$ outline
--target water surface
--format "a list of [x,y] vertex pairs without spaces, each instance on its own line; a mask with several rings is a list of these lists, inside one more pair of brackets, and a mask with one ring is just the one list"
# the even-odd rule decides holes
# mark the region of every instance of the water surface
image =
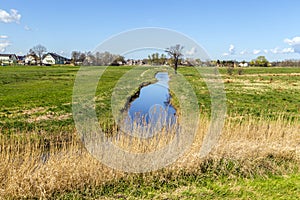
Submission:
[[171,97],[169,91],[169,77],[167,72],[160,72],[155,75],[157,82],[141,88],[138,98],[134,99],[130,104],[128,111],[128,116],[131,124],[134,125],[146,126],[150,125],[155,127],[169,126],[175,123],[176,119],[176,111],[174,107],[170,103]]

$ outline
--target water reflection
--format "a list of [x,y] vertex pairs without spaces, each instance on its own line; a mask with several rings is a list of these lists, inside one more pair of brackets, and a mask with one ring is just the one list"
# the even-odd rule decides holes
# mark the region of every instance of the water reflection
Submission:
[[169,81],[169,77],[167,72],[158,72],[155,77],[158,81],[155,83],[141,88],[139,96],[131,102],[128,111],[128,119],[127,123],[131,124],[131,130],[135,126],[143,127],[158,131],[164,127],[169,127],[176,123],[176,111],[174,107],[170,103],[171,97],[169,93],[169,87],[168,83]]

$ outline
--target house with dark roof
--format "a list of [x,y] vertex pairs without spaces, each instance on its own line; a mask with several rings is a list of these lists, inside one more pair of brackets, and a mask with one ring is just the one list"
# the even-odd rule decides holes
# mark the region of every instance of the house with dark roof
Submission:
[[66,64],[70,62],[70,59],[66,58],[55,53],[48,53],[45,55],[44,56],[42,60],[42,63],[45,65],[49,65],[62,64]]
[[9,65],[16,64],[18,59],[17,60],[17,56],[14,54],[0,54],[0,64],[3,65]]
[[39,59],[37,55],[33,53],[26,55],[25,60],[26,61],[24,61],[26,65],[36,65],[37,64]]
[[20,65],[24,65],[25,64],[25,60],[26,56],[17,56],[17,63]]

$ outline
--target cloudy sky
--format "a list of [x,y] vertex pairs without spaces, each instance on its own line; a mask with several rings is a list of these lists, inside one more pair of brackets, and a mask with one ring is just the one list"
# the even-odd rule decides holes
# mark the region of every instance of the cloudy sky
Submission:
[[149,1],[143,0],[112,0],[108,1],[92,0],[79,1],[69,0],[41,0],[0,0],[0,52],[9,53],[26,54],[33,45],[41,44],[47,47],[48,51],[59,53],[68,57],[73,50],[86,51],[91,51],[100,43],[111,36],[127,30],[145,27],[159,27],[175,30],[191,37],[205,49],[212,59],[224,59],[249,60],[263,54],[270,60],[300,59],[300,16],[299,12],[300,0],[259,0],[241,0],[235,1],[231,0],[187,0],[183,1],[165,0],[153,0]]

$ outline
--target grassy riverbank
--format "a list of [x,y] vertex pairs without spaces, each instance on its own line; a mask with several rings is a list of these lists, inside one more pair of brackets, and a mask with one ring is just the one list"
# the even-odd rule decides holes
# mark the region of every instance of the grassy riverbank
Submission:
[[[111,199],[154,199],[245,198],[278,198],[291,199],[299,197],[299,185],[300,125],[299,121],[300,105],[300,68],[246,68],[240,76],[235,70],[234,75],[227,75],[226,69],[220,69],[227,97],[227,116],[221,137],[215,149],[204,158],[199,158],[198,153],[210,123],[210,96],[205,83],[195,68],[181,67],[179,71],[191,85],[197,98],[201,112],[200,124],[193,145],[178,161],[164,169],[149,173],[142,174],[124,173],[105,166],[89,155],[77,136],[72,116],[72,96],[74,80],[79,67],[0,67],[0,74],[0,183],[0,197],[11,199],[17,198],[90,199],[102,198]],[[96,94],[96,110],[100,124],[108,129],[116,130],[111,113],[111,97],[120,78],[126,75],[132,67],[108,67],[99,82]],[[138,140],[131,144],[125,135],[120,138],[113,138],[112,141],[134,151],[156,150],[169,139],[163,136],[154,138],[149,144]],[[128,90],[134,92],[134,87]]]

